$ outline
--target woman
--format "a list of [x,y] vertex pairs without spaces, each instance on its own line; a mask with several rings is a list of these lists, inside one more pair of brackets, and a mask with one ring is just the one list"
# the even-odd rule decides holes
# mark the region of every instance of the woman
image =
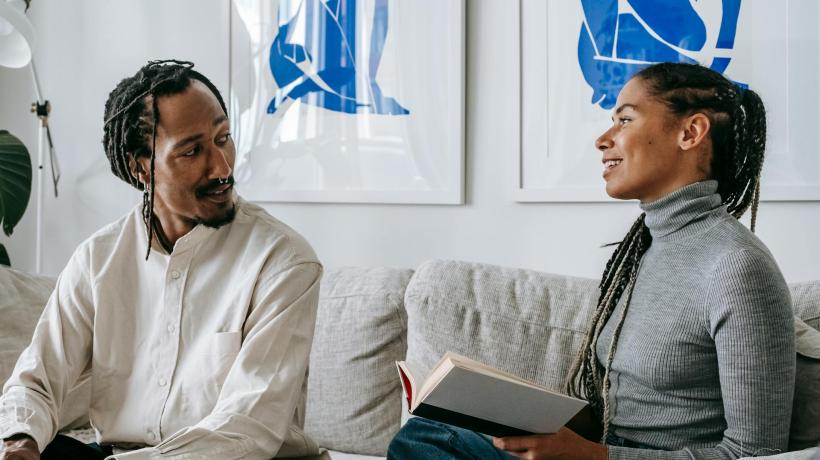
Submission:
[[752,90],[743,90],[713,70],[695,65],[664,62],[644,69],[630,80],[619,95],[611,127],[595,141],[602,154],[607,193],[617,199],[638,199],[643,212],[618,246],[604,270],[598,306],[591,319],[590,328],[567,383],[567,393],[589,400],[589,408],[556,434],[490,439],[472,432],[418,418],[411,419],[391,443],[388,458],[677,459],[728,459],[786,451],[794,383],[794,331],[789,291],[774,260],[763,244],[737,220],[750,207],[754,230],[766,133],[765,112],[760,98]]

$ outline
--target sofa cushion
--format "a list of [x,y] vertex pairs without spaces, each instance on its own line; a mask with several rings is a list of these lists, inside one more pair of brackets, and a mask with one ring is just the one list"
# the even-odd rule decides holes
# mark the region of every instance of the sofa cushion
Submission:
[[38,320],[55,284],[54,278],[28,274],[5,267],[0,265],[0,318],[4,318],[0,323],[0,383],[5,383],[10,376],[18,357],[24,348],[28,346]]
[[[30,274],[0,266],[0,290],[3,294],[0,298],[0,317],[5,318],[0,323],[0,383],[5,383],[10,376],[21,352],[28,346],[39,318],[56,284],[56,278]],[[83,375],[70,391],[60,411],[59,419],[61,429],[68,429],[86,424],[88,420],[88,410],[90,403],[91,385],[87,375]]]
[[797,358],[796,365],[796,380],[789,446],[790,450],[804,449],[815,446],[820,442],[820,331],[813,329],[805,323],[796,318],[795,327]]
[[413,271],[385,268],[342,268],[326,271],[322,281],[318,314],[311,356],[305,429],[321,446],[338,451],[385,456],[388,444],[400,427],[401,391],[394,362],[405,358],[406,347],[406,317],[403,305],[404,292]]
[[812,281],[797,283],[789,284],[795,315],[814,329],[820,330],[820,280]]
[[405,300],[408,318],[408,342],[407,361],[420,371],[427,372],[446,351],[450,350],[553,389],[561,389],[576,354],[582,344],[588,320],[597,302],[598,284],[596,280],[546,274],[534,271],[463,262],[437,260],[425,263],[418,268],[407,289]]

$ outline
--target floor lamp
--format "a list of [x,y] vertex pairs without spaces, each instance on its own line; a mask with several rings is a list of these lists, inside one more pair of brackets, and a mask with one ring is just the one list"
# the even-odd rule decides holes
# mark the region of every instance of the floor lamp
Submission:
[[34,46],[34,28],[26,17],[25,12],[28,8],[30,0],[0,0],[0,66],[12,68],[21,68],[30,63],[33,85],[35,90],[36,100],[31,107],[31,111],[38,118],[38,144],[36,218],[35,267],[37,273],[42,273],[43,217],[44,177],[45,145],[47,141],[55,198],[57,195],[57,185],[60,177],[60,173],[48,121],[50,110],[50,102],[43,99],[35,66],[32,57]]

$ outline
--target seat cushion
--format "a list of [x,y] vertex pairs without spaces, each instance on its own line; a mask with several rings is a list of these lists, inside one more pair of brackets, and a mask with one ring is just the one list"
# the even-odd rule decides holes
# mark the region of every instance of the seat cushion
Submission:
[[305,431],[323,447],[338,451],[380,456],[386,455],[387,446],[400,427],[401,390],[394,361],[404,359],[406,348],[406,318],[403,302],[404,292],[413,271],[387,268],[342,268],[327,270],[322,281],[318,314],[311,356]]
[[408,343],[407,360],[414,369],[427,373],[445,351],[453,351],[553,389],[561,388],[583,340],[589,318],[597,302],[598,284],[596,280],[546,274],[534,271],[463,262],[436,260],[421,265],[412,278],[405,297],[408,319]]
[[386,458],[383,456],[370,456],[357,454],[343,453],[345,452],[330,451],[329,454],[332,460],[383,460]]

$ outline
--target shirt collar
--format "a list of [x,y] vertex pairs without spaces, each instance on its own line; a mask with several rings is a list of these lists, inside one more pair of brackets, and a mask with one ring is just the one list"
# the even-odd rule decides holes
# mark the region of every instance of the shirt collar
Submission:
[[[220,230],[202,224],[198,224],[175,242],[172,253],[174,255],[180,254],[198,246],[202,242],[217,231]],[[151,243],[151,251],[167,256],[170,255],[159,242],[155,236]],[[148,239],[147,229],[143,224],[141,234],[145,243]],[[238,213],[240,205],[240,200],[238,196],[235,196],[235,205]],[[141,212],[141,206],[137,206],[136,211],[140,221],[142,221]],[[229,223],[219,229],[232,225]]]

